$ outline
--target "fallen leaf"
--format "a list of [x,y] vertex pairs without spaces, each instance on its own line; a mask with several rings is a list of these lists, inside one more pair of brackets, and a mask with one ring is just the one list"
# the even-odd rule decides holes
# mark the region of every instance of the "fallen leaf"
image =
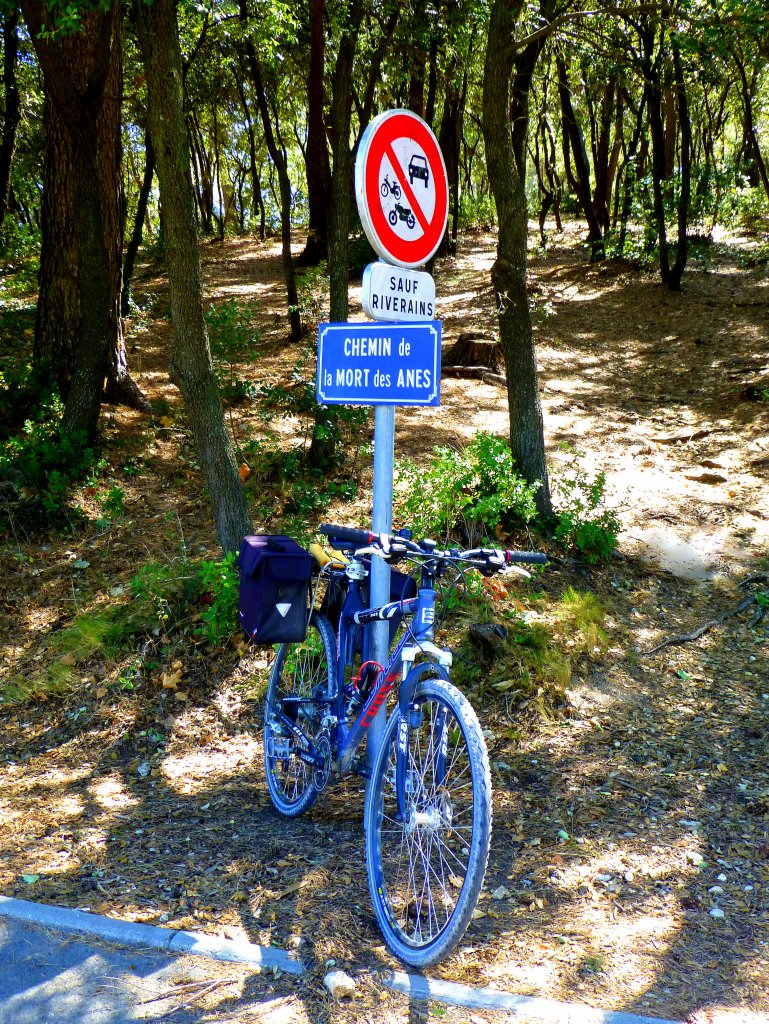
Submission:
[[693,474],[684,474],[685,478],[692,481],[708,484],[718,484],[727,482],[727,477],[721,474],[713,472],[703,472],[705,473]]
[[23,881],[27,884],[31,885],[35,883],[39,880],[39,874],[23,874],[21,877]]
[[184,691],[176,691],[174,695],[176,700],[182,702],[187,701],[189,697],[188,692]]
[[97,699],[101,699],[106,696],[107,692],[108,692],[106,687],[102,686],[97,689],[95,694]]
[[175,690],[182,678],[182,673],[178,669],[171,672],[163,673],[162,678],[162,685],[164,689],[170,689]]
[[239,475],[242,482],[245,482],[250,477],[251,473],[251,468],[244,462],[239,468]]

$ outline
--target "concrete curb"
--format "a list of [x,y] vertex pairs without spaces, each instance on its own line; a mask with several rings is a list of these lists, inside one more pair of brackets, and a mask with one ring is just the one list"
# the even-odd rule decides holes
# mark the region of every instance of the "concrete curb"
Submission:
[[230,940],[204,934],[163,928],[145,924],[123,921],[81,911],[0,896],[0,916],[58,930],[76,932],[131,946],[143,946],[178,954],[204,955],[221,961],[247,963],[268,969],[276,968],[289,974],[300,975],[305,972],[305,965],[282,950],[265,947],[242,940]]
[[538,997],[516,995],[493,989],[472,987],[400,972],[393,972],[379,977],[383,984],[394,990],[420,1000],[432,1000],[473,1009],[503,1010],[519,1015],[557,1024],[680,1024],[682,1022],[639,1016],[621,1011],[607,1011],[576,1004],[569,1004]]

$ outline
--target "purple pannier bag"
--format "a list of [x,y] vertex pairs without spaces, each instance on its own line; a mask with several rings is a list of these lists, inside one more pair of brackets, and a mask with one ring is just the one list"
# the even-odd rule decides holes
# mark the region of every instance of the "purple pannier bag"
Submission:
[[239,561],[240,572],[239,617],[242,627],[256,644],[267,644],[302,641],[306,637],[309,614],[309,586],[314,561],[311,555],[292,539],[286,536],[257,535],[244,537],[240,548]]

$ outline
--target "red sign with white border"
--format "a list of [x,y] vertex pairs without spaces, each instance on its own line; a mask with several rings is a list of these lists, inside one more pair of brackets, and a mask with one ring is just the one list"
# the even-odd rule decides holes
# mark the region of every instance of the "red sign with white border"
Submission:
[[392,110],[379,115],[367,127],[359,146],[355,168],[355,191],[361,222],[367,237],[377,253],[388,262],[406,268],[416,268],[427,262],[439,247],[446,228],[448,209],[448,186],[444,161],[435,136],[427,124],[410,110]]

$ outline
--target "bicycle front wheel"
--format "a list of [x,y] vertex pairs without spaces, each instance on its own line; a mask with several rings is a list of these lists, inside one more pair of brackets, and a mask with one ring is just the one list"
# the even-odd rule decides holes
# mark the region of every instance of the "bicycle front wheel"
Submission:
[[491,786],[488,756],[477,716],[466,698],[451,684],[439,679],[428,679],[417,685],[414,700],[417,710],[409,712],[404,817],[398,821],[396,787],[397,750],[401,719],[397,709],[389,718],[383,743],[375,760],[366,803],[365,823],[368,881],[377,920],[390,949],[405,963],[418,968],[436,964],[453,950],[466,931],[480,895],[488,859],[491,831]]
[[313,766],[300,758],[303,746],[287,722],[297,726],[311,741],[320,737],[323,712],[332,696],[335,683],[336,650],[333,629],[325,616],[313,611],[305,641],[283,644],[278,649],[272,668],[265,703],[264,728],[264,761],[267,785],[274,807],[285,817],[295,817],[305,812],[315,801],[317,790],[313,780]]

